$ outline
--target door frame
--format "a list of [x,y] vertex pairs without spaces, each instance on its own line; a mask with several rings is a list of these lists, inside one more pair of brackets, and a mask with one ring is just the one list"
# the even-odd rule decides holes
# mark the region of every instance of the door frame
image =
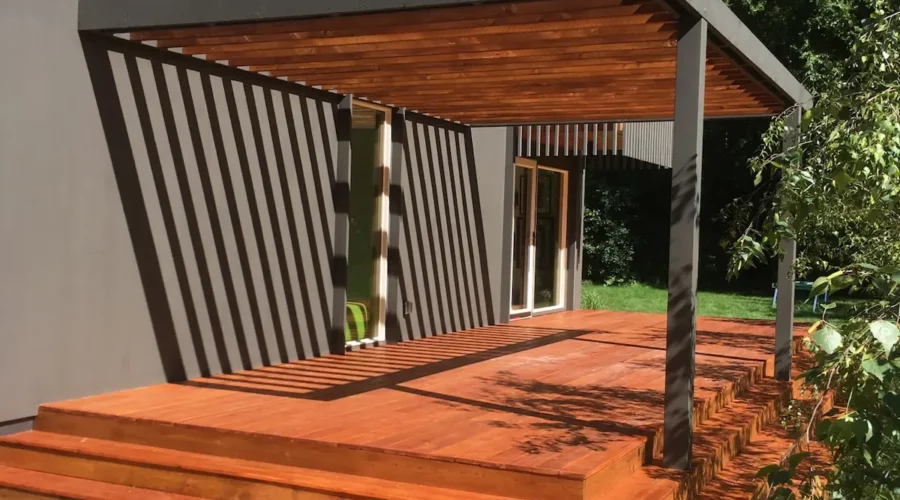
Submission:
[[376,253],[373,257],[375,264],[372,289],[375,319],[373,337],[344,343],[349,346],[354,346],[367,343],[376,343],[386,341],[386,309],[388,290],[388,244],[390,232],[390,176],[393,144],[391,126],[392,108],[365,101],[354,99],[351,105],[370,109],[383,113],[383,121],[379,131],[381,148],[380,161],[376,167],[376,171],[380,170],[380,191],[375,199],[374,224],[374,230],[379,239]]
[[[512,287],[510,287],[509,305],[511,319],[517,319],[564,310],[566,306],[567,262],[567,256],[568,248],[566,243],[568,220],[569,170],[539,164],[536,160],[516,156],[514,163],[516,167],[529,169],[531,179],[529,197],[530,198],[527,228],[530,238],[527,253],[525,275],[525,307],[518,309],[513,308],[512,299]],[[558,173],[562,176],[560,183],[561,193],[559,200],[560,205],[559,209],[560,219],[558,239],[556,285],[557,304],[540,308],[534,308],[535,275],[536,257],[535,238],[537,215],[538,174],[541,169]],[[513,236],[509,256],[510,260],[511,274],[515,274],[513,253],[515,246],[515,222],[510,229]],[[516,168],[513,168],[513,176],[516,177]],[[514,198],[511,203],[516,203]]]

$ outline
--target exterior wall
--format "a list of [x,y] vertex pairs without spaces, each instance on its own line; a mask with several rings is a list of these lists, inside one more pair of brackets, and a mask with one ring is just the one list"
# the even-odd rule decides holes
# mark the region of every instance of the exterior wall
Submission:
[[[76,33],[77,0],[10,0],[0,5],[0,61],[7,71],[0,82],[0,221],[0,340],[0,433],[26,428],[40,403],[248,368],[328,353],[332,291],[334,204],[332,194],[337,157],[336,106],[339,96],[108,37]],[[400,340],[500,322],[508,311],[508,273],[512,138],[508,129],[475,129],[410,114],[404,151],[402,232],[400,241],[401,305],[393,335]]]
[[481,214],[484,230],[486,262],[491,289],[493,312],[497,324],[509,322],[511,286],[512,223],[513,215],[514,179],[514,161],[513,152],[514,136],[512,127],[471,128],[473,158],[477,174],[479,196],[481,204]]
[[154,338],[154,331],[114,175],[76,26],[77,0],[4,0],[0,5],[0,64],[4,69],[0,84],[0,287],[0,424],[34,415],[38,403],[157,383],[166,379]]

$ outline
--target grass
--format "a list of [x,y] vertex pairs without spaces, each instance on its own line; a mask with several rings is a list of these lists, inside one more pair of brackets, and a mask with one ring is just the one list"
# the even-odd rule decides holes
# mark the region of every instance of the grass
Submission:
[[[622,311],[665,313],[667,304],[667,289],[640,284],[634,284],[614,286],[597,285],[586,281],[582,288],[582,308]],[[774,320],[776,311],[772,306],[772,295],[760,295],[698,291],[698,315],[716,317]],[[795,320],[799,322],[813,322],[822,318],[821,306],[817,312],[812,312],[812,300],[807,301],[806,293],[797,292],[795,311]],[[841,318],[850,309],[849,304],[853,299],[842,298],[837,302],[838,306],[829,313],[830,318]]]

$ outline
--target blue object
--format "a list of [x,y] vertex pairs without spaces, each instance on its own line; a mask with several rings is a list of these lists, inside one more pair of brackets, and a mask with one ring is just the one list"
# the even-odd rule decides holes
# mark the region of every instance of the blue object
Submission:
[[[824,294],[815,295],[813,303],[813,311],[817,312],[820,297],[823,297],[823,304],[828,304],[828,292],[826,288]],[[812,282],[800,281],[802,282],[795,282],[795,291],[811,291],[813,284]],[[772,303],[772,308],[776,307],[778,292],[777,286],[773,285],[774,293]]]

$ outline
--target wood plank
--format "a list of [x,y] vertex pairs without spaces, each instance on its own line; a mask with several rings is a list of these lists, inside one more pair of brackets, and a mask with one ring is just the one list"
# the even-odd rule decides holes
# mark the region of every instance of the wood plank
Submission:
[[581,52],[585,49],[592,52],[623,50],[667,47],[675,43],[675,33],[669,23],[657,23],[653,25],[617,28],[624,34],[614,35],[599,35],[584,31],[580,37],[545,40],[540,43],[540,49],[521,49],[532,45],[534,41],[520,40],[501,40],[484,43],[479,39],[465,39],[461,43],[435,42],[405,42],[343,46],[339,47],[317,47],[239,52],[218,55],[210,54],[204,57],[212,61],[225,61],[232,66],[251,66],[292,62],[300,64],[352,57],[357,61],[368,62],[387,58],[418,57],[425,61],[436,56],[452,56],[460,59],[471,58],[484,58],[484,55],[505,51],[517,51],[521,54],[528,50],[544,53],[554,49],[560,49]]
[[600,9],[578,12],[557,11],[554,15],[560,21],[555,21],[546,15],[540,16],[540,22],[524,22],[520,17],[515,24],[496,18],[487,23],[483,19],[475,22],[481,26],[441,29],[429,24],[424,31],[410,31],[409,25],[388,33],[370,28],[342,36],[330,33],[326,36],[317,36],[320,32],[294,32],[277,37],[267,37],[266,41],[249,41],[242,37],[216,43],[173,45],[169,42],[160,44],[164,46],[181,47],[184,54],[224,54],[240,52],[327,47],[369,46],[373,51],[383,43],[398,49],[416,43],[434,46],[463,43],[467,40],[477,39],[487,43],[518,40],[524,37],[510,35],[528,35],[533,41],[594,36],[601,34],[603,28],[615,28],[640,25],[646,27],[632,31],[642,33],[656,30],[675,21],[670,15],[657,13],[638,13],[637,6],[624,6],[613,9]]

